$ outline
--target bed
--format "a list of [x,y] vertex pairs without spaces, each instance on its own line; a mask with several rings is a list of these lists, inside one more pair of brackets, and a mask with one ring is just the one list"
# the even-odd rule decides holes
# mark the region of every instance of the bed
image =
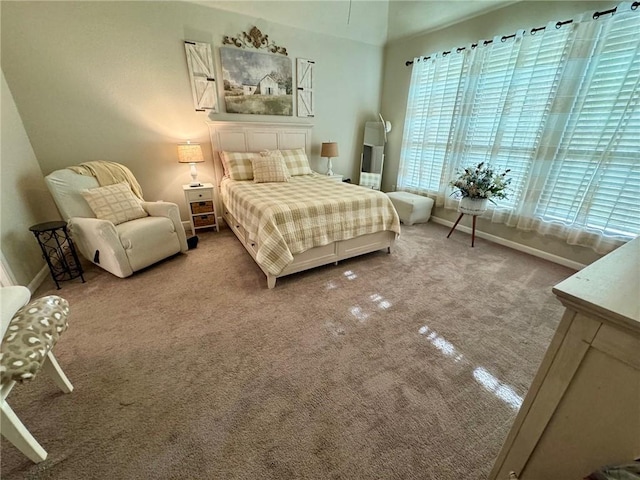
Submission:
[[221,154],[227,159],[230,152],[238,156],[276,150],[291,152],[300,149],[310,152],[312,125],[287,123],[208,122],[212,146],[217,185],[215,198],[217,210],[266,276],[268,289],[275,287],[277,278],[385,248],[389,253],[400,230],[400,221],[392,203],[384,193],[355,185],[335,181],[314,172],[292,175],[286,182],[256,183],[243,177],[231,178],[223,169]]

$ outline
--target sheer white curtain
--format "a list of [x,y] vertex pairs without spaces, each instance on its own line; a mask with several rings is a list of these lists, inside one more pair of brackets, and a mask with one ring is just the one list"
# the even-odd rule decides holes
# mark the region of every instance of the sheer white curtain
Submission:
[[450,152],[453,123],[460,105],[460,100],[463,90],[461,83],[466,79],[470,49],[460,53],[438,54],[426,59],[419,58],[414,60],[403,136],[402,151],[397,183],[400,190],[417,193],[439,192],[443,179],[443,169]]
[[532,228],[541,233],[554,235],[566,239],[568,243],[587,246],[600,253],[605,253],[640,234],[640,13],[631,10],[629,2],[618,6],[616,14],[605,20],[586,20],[578,23],[576,38],[567,62],[567,70],[574,73],[563,77],[562,90],[571,93],[555,102],[551,113],[556,116],[557,142],[550,142],[549,146],[553,153],[547,166],[534,211],[529,216],[531,221],[521,222],[520,228]]
[[640,117],[638,109],[640,66],[640,15],[629,2],[618,5],[615,15],[593,20],[592,11],[561,25],[551,21],[543,30],[532,32],[519,31],[512,38],[496,37],[489,43],[422,62],[414,61],[398,179],[398,188],[432,196],[438,205],[455,208],[458,203],[449,196],[448,181],[455,177],[457,170],[484,161],[498,168],[510,168],[513,179],[509,198],[499,202],[484,215],[493,221],[566,239],[569,243],[586,245],[603,254],[640,233],[638,202],[640,195]]

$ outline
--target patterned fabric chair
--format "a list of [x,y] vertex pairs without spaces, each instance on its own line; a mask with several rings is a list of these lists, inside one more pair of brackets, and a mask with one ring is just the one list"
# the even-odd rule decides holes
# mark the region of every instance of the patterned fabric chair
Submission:
[[53,295],[40,298],[29,303],[30,293],[26,287],[14,286],[0,288],[1,327],[2,341],[0,348],[0,419],[2,429],[2,435],[36,464],[46,459],[47,453],[30,433],[7,403],[6,398],[17,383],[23,383],[33,379],[40,370],[47,372],[63,392],[70,393],[73,387],[59,366],[51,350],[67,327],[69,308],[68,302],[63,298]]

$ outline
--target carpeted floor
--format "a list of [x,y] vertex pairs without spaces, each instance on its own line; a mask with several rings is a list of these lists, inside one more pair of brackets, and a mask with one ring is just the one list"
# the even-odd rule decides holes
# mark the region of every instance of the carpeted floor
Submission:
[[7,401],[50,455],[44,463],[34,465],[2,439],[2,479],[441,479],[485,479],[561,317],[562,309],[550,287],[572,274],[572,270],[478,239],[471,249],[469,235],[458,232],[446,240],[448,228],[431,223],[404,227],[393,254],[379,252],[278,280],[275,290],[266,290],[266,279],[230,231],[200,234],[199,247],[122,280],[87,264],[86,283],[66,281],[58,292],[49,278],[34,296],[57,293],[71,302],[70,326],[54,350],[76,390],[63,395],[45,375],[14,389]]

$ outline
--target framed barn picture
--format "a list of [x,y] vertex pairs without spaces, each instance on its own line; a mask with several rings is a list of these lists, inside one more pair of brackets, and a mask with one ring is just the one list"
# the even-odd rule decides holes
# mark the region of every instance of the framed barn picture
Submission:
[[220,54],[223,73],[224,93],[225,104],[227,113],[293,116],[293,110],[292,63],[290,58],[282,56],[244,50],[231,47],[220,47]]

